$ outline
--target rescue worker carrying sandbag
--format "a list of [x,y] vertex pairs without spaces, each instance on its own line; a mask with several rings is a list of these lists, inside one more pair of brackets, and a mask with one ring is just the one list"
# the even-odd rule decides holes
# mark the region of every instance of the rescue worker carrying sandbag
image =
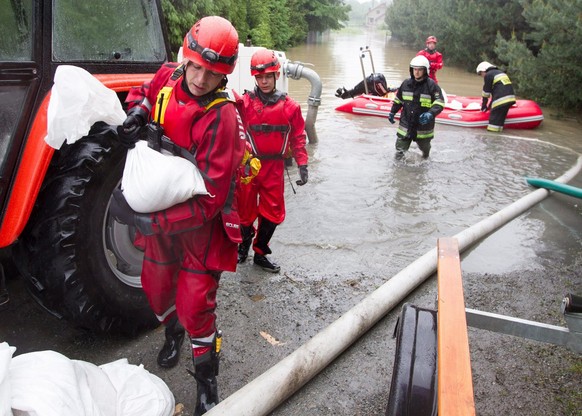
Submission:
[[180,64],[167,62],[157,72],[151,81],[131,91],[126,100],[129,105],[128,116],[119,131],[120,141],[131,148],[139,138],[140,130],[152,119],[158,123],[148,125],[148,131],[160,130],[177,147],[178,153],[189,152],[204,177],[208,194],[198,195],[162,211],[146,214],[132,212],[120,192],[114,194],[115,200],[110,209],[112,214],[121,221],[136,227],[139,232],[135,243],[144,249],[144,256],[141,281],[151,307],[158,318],[165,326],[165,343],[158,356],[158,364],[163,367],[174,367],[178,362],[180,349],[186,330],[190,338],[197,392],[195,415],[201,415],[218,403],[217,379],[222,336],[215,323],[216,294],[222,271],[236,271],[237,257],[237,246],[241,241],[238,216],[235,203],[235,186],[246,142],[245,130],[234,99],[226,88],[228,74],[233,73],[238,55],[238,34],[230,22],[218,15],[201,18],[188,32],[183,41],[183,60]]
[[[301,186],[308,182],[308,156],[305,145],[306,141],[305,124],[299,104],[283,92],[276,89],[276,81],[280,75],[280,64],[274,51],[262,47],[252,55],[250,66],[251,75],[255,77],[256,85],[253,91],[245,91],[243,96],[244,110],[244,118],[253,152],[261,161],[260,172],[247,184],[241,184],[238,194],[238,205],[241,221],[242,242],[238,250],[238,260],[241,264],[247,259],[251,243],[254,251],[254,264],[269,272],[279,272],[281,267],[266,257],[272,253],[269,243],[277,226],[285,220],[284,184],[285,158],[291,155],[296,161],[299,171],[300,179],[296,183]],[[256,233],[254,223],[257,219]]]
[[[507,74],[500,70],[494,65],[484,60],[477,66],[476,70],[477,74],[483,77],[484,81],[482,93],[482,104],[481,111],[484,112],[490,110],[489,121],[487,128],[488,131],[499,132],[503,130],[505,120],[510,107],[516,103],[516,98],[512,84]],[[488,105],[490,97],[492,99]]]

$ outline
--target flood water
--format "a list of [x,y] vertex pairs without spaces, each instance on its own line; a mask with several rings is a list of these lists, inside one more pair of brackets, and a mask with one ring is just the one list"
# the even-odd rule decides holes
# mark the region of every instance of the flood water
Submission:
[[[318,142],[310,144],[310,180],[307,186],[297,187],[295,195],[288,183],[286,197],[288,212],[286,221],[275,234],[273,243],[293,267],[316,267],[321,273],[352,272],[385,278],[397,272],[436,245],[438,237],[452,236],[500,210],[533,190],[523,177],[557,178],[574,165],[580,150],[578,126],[575,121],[557,121],[549,110],[544,110],[545,119],[540,127],[530,130],[507,129],[501,134],[488,133],[484,128],[463,128],[437,124],[430,159],[423,161],[414,143],[405,161],[394,160],[397,123],[391,126],[386,118],[356,115],[334,111],[344,101],[334,96],[337,87],[351,88],[363,78],[359,55],[360,47],[368,46],[372,51],[375,70],[385,75],[389,85],[398,86],[409,74],[409,62],[416,52],[379,33],[344,34],[336,33],[319,43],[299,46],[286,51],[288,59],[312,65],[322,81],[323,89],[316,125]],[[533,244],[531,240],[540,240],[547,226],[545,219],[530,221],[520,217],[504,227],[503,235],[481,256],[465,256],[463,267],[483,272],[482,268],[518,268],[535,261],[541,242]],[[445,57],[445,67],[438,73],[439,85],[449,94],[480,96],[483,79],[474,73],[447,66]],[[311,86],[307,80],[289,80],[289,93],[306,109]],[[582,240],[575,230],[575,239],[565,244],[563,256],[568,256],[573,246],[578,249]],[[371,73],[370,60],[365,59],[366,73]],[[294,183],[296,172],[294,168],[290,173]]]

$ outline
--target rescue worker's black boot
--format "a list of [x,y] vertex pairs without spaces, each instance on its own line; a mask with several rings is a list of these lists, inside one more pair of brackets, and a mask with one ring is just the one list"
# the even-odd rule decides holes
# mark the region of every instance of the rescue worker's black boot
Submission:
[[257,236],[253,246],[255,253],[253,262],[264,270],[276,273],[280,271],[280,266],[269,260],[266,255],[272,253],[268,244],[273,235],[277,225],[263,217],[259,217]]
[[253,226],[240,226],[242,237],[242,242],[238,246],[238,263],[244,263],[248,257],[249,252],[255,233]]
[[194,368],[194,373],[190,372],[196,380],[197,386],[197,398],[194,416],[199,416],[204,414],[219,403],[217,383],[216,377],[219,371],[219,363],[221,344],[221,332],[217,331],[212,342],[205,342],[198,339],[192,339],[192,349]]
[[177,365],[179,360],[180,350],[185,337],[185,330],[179,322],[176,316],[166,324],[165,331],[165,342],[157,357],[158,366],[165,368],[171,368]]
[[280,266],[277,264],[269,260],[266,256],[255,253],[253,260],[254,264],[260,267],[264,270],[271,272],[276,273],[280,271]]

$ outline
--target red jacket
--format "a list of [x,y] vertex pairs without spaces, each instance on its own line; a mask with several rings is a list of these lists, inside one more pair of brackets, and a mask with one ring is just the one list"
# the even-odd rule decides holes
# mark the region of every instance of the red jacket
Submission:
[[[174,142],[194,154],[199,169],[205,178],[205,185],[210,195],[198,195],[184,202],[162,211],[153,214],[153,231],[172,234],[193,230],[214,219],[225,207],[228,198],[233,198],[235,173],[241,163],[246,138],[242,121],[233,102],[226,101],[213,105],[208,111],[203,107],[210,101],[208,96],[194,97],[182,87],[180,80],[173,89],[171,97],[164,115],[164,129],[167,136]],[[130,108],[137,104],[147,109],[149,103],[156,103],[157,94],[167,83],[178,64],[165,64],[155,75],[151,82],[131,91],[127,99]],[[229,225],[225,219],[224,224],[227,234]],[[238,222],[235,226],[238,232]]]
[[436,76],[436,71],[442,69],[443,65],[443,61],[442,54],[436,50],[430,51],[427,49],[423,49],[417,53],[417,56],[425,56],[428,60],[430,64],[430,72],[429,77],[438,83]]
[[243,97],[245,112],[245,121],[247,125],[253,150],[259,159],[278,158],[282,159],[291,153],[299,166],[308,164],[308,154],[306,148],[305,122],[303,118],[299,104],[283,93],[275,92],[268,103],[264,104],[255,92],[247,92]]

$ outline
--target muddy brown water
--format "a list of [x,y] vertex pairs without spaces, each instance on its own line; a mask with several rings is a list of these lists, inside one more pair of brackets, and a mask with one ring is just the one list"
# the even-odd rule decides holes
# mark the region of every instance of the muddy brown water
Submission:
[[[414,146],[405,161],[394,161],[395,128],[385,118],[357,116],[334,111],[342,101],[333,95],[338,87],[350,88],[362,79],[358,48],[371,47],[376,71],[384,73],[389,83],[396,86],[408,75],[408,65],[415,52],[377,33],[336,33],[320,42],[286,50],[287,58],[311,64],[322,80],[323,90],[316,125],[319,142],[309,145],[309,183],[302,187],[286,187],[287,217],[272,239],[273,258],[283,267],[280,274],[258,271],[249,260],[234,273],[225,273],[218,294],[218,323],[224,334],[219,390],[222,397],[228,396],[286,357],[390,278],[436,245],[438,237],[455,235],[532,191],[523,177],[557,178],[572,166],[581,151],[579,125],[574,120],[558,121],[547,110],[543,124],[535,130],[507,130],[502,134],[490,134],[484,130],[438,125],[430,159],[424,162]],[[578,258],[582,242],[579,201],[559,195],[548,198],[462,254],[467,306],[563,326],[558,309],[564,291],[582,292],[582,279],[569,266]],[[477,411],[481,415],[566,415],[556,401],[568,402],[567,385],[560,377],[577,358],[561,348],[470,331]],[[193,381],[184,368],[192,368],[186,344],[178,366],[170,370],[159,369],[154,362],[163,337],[161,327],[132,340],[98,338],[75,329],[38,308],[15,279],[10,281],[11,299],[10,309],[1,312],[0,339],[17,347],[16,354],[46,349],[56,350],[70,358],[102,364],[124,357],[161,377],[185,408],[183,414],[191,414],[195,399]],[[398,310],[394,310],[297,393],[272,412],[275,416],[332,415],[383,415],[386,407],[395,348],[392,336]],[[448,93],[473,96],[481,94],[482,78],[447,65],[443,68],[438,75],[440,84]],[[433,277],[404,300],[425,307],[435,307],[436,283]],[[290,81],[290,94],[305,108],[311,86],[306,80]],[[294,166],[289,171],[293,185],[299,174]],[[276,342],[273,346],[261,333],[270,335]],[[570,183],[582,187],[580,175]]]
[[[398,86],[408,75],[408,65],[415,52],[380,34],[353,35],[335,34],[321,44],[301,46],[286,52],[291,59],[313,64],[323,83],[322,103],[319,109],[316,126],[319,143],[310,146],[310,187],[300,188],[294,196],[288,186],[287,200],[289,217],[281,228],[293,228],[292,238],[286,231],[275,234],[276,242],[293,244],[298,259],[327,257],[326,266],[369,273],[397,271],[433,247],[439,236],[453,235],[497,211],[528,193],[531,189],[524,180],[526,176],[554,179],[570,168],[576,161],[580,149],[578,125],[572,121],[557,121],[547,112],[542,126],[533,130],[505,130],[503,134],[488,133],[483,129],[461,128],[437,124],[430,160],[422,161],[414,144],[407,160],[399,162],[394,161],[395,126],[389,124],[386,118],[352,115],[334,110],[343,101],[333,95],[339,86],[350,88],[362,79],[359,52],[360,47],[368,46],[372,52],[375,70],[385,74],[389,85]],[[445,57],[445,67],[438,72],[439,84],[448,94],[480,96],[483,79],[476,74],[447,66]],[[515,224],[515,230],[508,233],[505,245],[512,248],[512,264],[518,259],[529,262],[531,254],[522,242],[529,239]],[[309,95],[310,85],[305,81],[290,81],[290,94],[300,101]],[[355,263],[348,252],[358,252],[366,267]],[[466,258],[467,268],[476,269],[483,266]],[[365,59],[366,73],[370,73],[369,59]]]

